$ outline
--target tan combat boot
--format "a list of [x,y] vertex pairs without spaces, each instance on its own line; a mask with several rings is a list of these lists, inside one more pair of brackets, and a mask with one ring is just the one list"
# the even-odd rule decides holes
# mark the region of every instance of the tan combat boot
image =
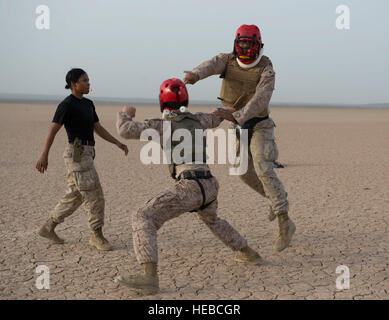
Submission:
[[108,240],[104,237],[102,232],[102,228],[101,227],[93,231],[93,233],[89,241],[89,243],[91,246],[95,246],[98,250],[104,251],[108,251],[112,250],[112,246],[109,244]]
[[58,237],[54,230],[58,223],[54,222],[52,218],[50,217],[46,222],[38,231],[38,235],[39,235],[48,239],[57,244],[63,244],[64,242],[64,240]]
[[154,294],[158,293],[159,289],[159,280],[157,272],[157,263],[150,262],[142,264],[144,274],[125,276],[118,276],[115,280],[115,282],[128,287],[132,289],[140,289],[146,294]]
[[275,243],[274,248],[275,250],[279,252],[283,250],[288,247],[290,243],[294,233],[296,229],[296,227],[292,220],[288,217],[288,213],[282,213],[278,215],[279,231],[279,235]]
[[234,259],[235,261],[247,264],[257,265],[261,263],[261,258],[259,254],[254,250],[248,246],[244,248],[240,250],[239,250]]

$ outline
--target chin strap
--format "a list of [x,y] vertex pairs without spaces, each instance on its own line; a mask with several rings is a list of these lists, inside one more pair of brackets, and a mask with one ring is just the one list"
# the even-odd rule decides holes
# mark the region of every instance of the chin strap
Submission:
[[245,64],[238,59],[240,58],[236,58],[236,60],[239,66],[244,69],[249,69],[256,66],[259,62],[263,54],[263,47],[260,51],[260,52],[257,59],[253,62],[249,64]]

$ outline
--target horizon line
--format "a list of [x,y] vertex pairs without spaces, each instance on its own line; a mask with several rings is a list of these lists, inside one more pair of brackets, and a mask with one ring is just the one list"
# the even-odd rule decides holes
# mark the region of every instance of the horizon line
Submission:
[[[14,94],[0,93],[0,103],[24,103],[28,102],[33,104],[42,103],[46,104],[57,103],[63,100],[64,97],[59,95],[31,94]],[[270,103],[270,105],[275,106],[326,106],[330,107],[332,106],[355,107],[368,107],[389,108],[389,102],[381,102],[357,104],[358,103],[337,103],[315,102],[299,102],[295,101],[291,102],[279,102],[275,101]],[[97,104],[101,104],[105,105],[114,104],[112,105],[127,103],[154,105],[159,105],[158,99],[148,98],[126,98],[120,97],[116,98],[110,97],[105,97],[91,96],[90,99]],[[200,99],[196,100],[190,100],[190,104],[195,105],[219,105],[221,104],[219,100],[203,100]]]

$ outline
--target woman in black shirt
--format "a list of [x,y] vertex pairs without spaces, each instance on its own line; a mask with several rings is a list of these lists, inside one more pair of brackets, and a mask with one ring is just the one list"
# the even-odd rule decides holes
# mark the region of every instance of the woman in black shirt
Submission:
[[71,89],[72,93],[61,102],[56,111],[47,136],[42,154],[36,165],[37,170],[42,173],[47,170],[49,150],[59,129],[64,125],[68,136],[68,144],[63,155],[67,169],[67,179],[68,189],[60,201],[50,214],[48,221],[39,229],[38,234],[56,243],[65,243],[62,239],[58,237],[54,230],[56,226],[69,216],[82,204],[88,214],[89,227],[93,232],[89,242],[93,246],[100,250],[112,250],[111,246],[103,235],[102,230],[104,222],[104,196],[93,161],[95,155],[94,144],[94,132],[104,139],[118,146],[127,156],[128,152],[127,147],[112,136],[100,123],[92,101],[82,96],[88,94],[90,87],[88,75],[81,69],[71,69],[66,76],[66,89]]

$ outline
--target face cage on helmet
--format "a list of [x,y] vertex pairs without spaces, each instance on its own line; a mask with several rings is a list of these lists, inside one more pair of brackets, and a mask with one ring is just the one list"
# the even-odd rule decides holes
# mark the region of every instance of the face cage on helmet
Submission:
[[[251,59],[253,59],[257,57],[260,51],[263,47],[263,43],[260,43],[258,39],[256,37],[244,36],[238,36],[234,41],[234,54],[240,56],[242,51],[242,48],[239,47],[239,41],[244,39],[248,39],[252,40],[253,44],[248,50],[247,48],[247,56]],[[256,45],[258,45],[258,47],[253,50]]]
[[162,113],[164,109],[175,110],[181,109],[179,108],[182,106],[183,106],[187,107],[188,103],[188,100],[184,100],[186,101],[178,102],[165,102],[161,104],[160,105],[160,109]]

